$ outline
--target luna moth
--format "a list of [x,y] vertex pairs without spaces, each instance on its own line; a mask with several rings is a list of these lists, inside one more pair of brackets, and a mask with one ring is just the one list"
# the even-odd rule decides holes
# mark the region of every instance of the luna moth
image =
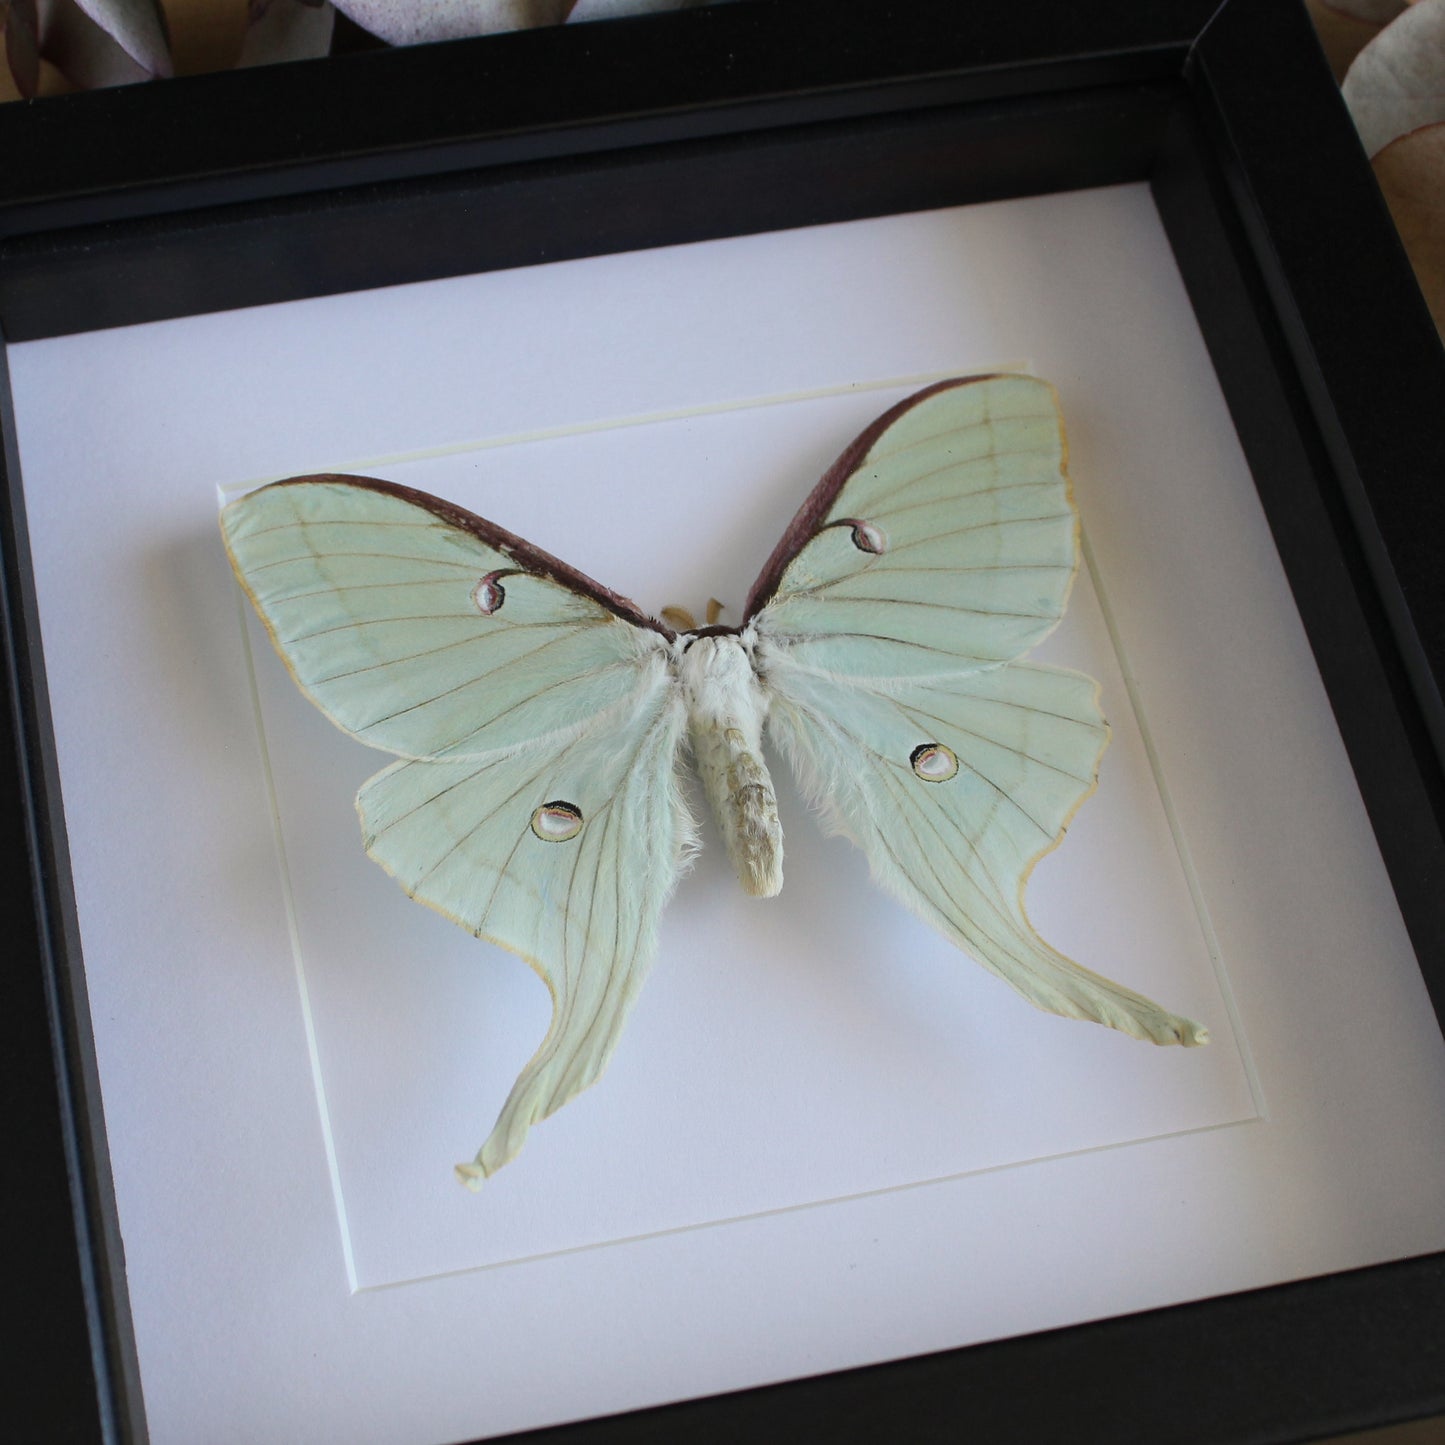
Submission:
[[298,686],[337,726],[396,759],[361,785],[356,802],[367,851],[411,896],[529,963],[552,992],[553,1021],[473,1161],[456,1167],[471,1188],[517,1155],[529,1130],[600,1077],[651,962],[660,912],[695,846],[696,826],[678,772],[690,754],[744,891],[765,898],[781,889],[783,839],[761,735],[783,755],[827,824],[862,847],[876,882],[1042,1010],[1104,1024],[1154,1044],[1204,1044],[1208,1031],[1055,952],[1031,927],[1022,902],[1027,877],[1095,786],[1108,731],[1091,677],[1019,659],[1059,623],[1077,566],[1079,535],[1055,390],[1028,375],[986,375],[943,381],[907,398],[870,424],[814,487],[764,565],[735,626],[661,620],[520,537],[449,502],[387,481],[344,475],[306,476],[270,484],[227,505],[221,526],[234,570]]

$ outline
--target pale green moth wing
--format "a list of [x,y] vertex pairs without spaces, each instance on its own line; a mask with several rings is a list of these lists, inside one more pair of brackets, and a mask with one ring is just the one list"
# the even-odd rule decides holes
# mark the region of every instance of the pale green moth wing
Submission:
[[231,503],[222,514],[223,534],[238,577],[301,688],[344,730],[403,759],[364,783],[357,798],[367,850],[413,897],[525,959],[547,983],[553,1002],[552,1028],[515,1085],[476,1161],[458,1168],[471,1186],[515,1156],[531,1126],[600,1076],[653,954],[657,919],[691,842],[693,825],[673,776],[685,718],[668,663],[669,632],[630,603],[499,527],[429,495],[367,478],[317,477],[274,484]]
[[1033,864],[1060,841],[1069,818],[1093,789],[1108,734],[1091,678],[1013,660],[1048,635],[1062,614],[1077,566],[1078,543],[1062,420],[1053,387],[1031,376],[995,375],[948,381],[925,389],[878,418],[843,454],[809,496],[755,585],[746,612],[758,636],[756,659],[771,700],[768,729],[835,826],[863,846],[878,882],[1036,1005],[1067,1016],[1091,1019],[1158,1043],[1204,1043],[1206,1030],[1066,959],[1046,944],[1028,923],[1022,896]]
[[654,952],[657,921],[693,837],[692,823],[676,789],[674,765],[686,718],[661,650],[650,657],[644,685],[633,698],[602,713],[564,739],[553,738],[487,757],[400,762],[365,782],[357,798],[367,850],[410,893],[478,934],[523,956],[547,983],[553,998],[553,1021],[544,1041],[516,1082],[493,1129],[472,1163],[458,1166],[458,1173],[472,1188],[516,1155],[531,1125],[549,1115],[601,1076]]
[[226,506],[221,526],[234,569],[299,686],[337,725],[367,743],[405,757],[471,756],[533,740],[622,702],[636,692],[645,640],[672,635],[638,608],[502,528],[426,494],[368,478],[320,476],[273,483]]
[[1033,376],[997,375],[944,382],[919,392],[880,417],[844,452],[803,505],[752,589],[745,611],[763,636],[790,641],[796,661],[856,676],[915,676],[990,666],[1018,656],[1048,635],[1062,615],[1077,563],[1077,521],[1070,494],[1062,425],[1053,387]]
[[1027,878],[1037,860],[1057,844],[1076,808],[1092,793],[1109,730],[1098,708],[1096,683],[1082,674],[1023,662],[899,685],[886,694],[794,663],[788,649],[772,645],[762,659],[773,696],[767,729],[832,827],[863,847],[876,882],[1042,1010],[1095,1021],[1157,1044],[1207,1043],[1206,1029],[1075,963],[1047,945],[1031,927],[1022,901]]

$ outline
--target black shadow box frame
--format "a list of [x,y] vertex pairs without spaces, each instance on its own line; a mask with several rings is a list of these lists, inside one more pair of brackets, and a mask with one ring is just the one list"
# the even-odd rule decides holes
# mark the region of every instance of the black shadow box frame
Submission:
[[[0,327],[7,342],[543,261],[1140,179],[1150,184],[1255,478],[1438,1016],[1445,1005],[1445,573],[1437,558],[1445,533],[1445,359],[1303,11],[1291,0],[1093,0],[1082,6],[1039,0],[951,17],[930,7],[753,0],[709,9],[321,61],[0,108]],[[998,1442],[1292,1441],[1445,1411],[1445,1254],[529,1435],[560,1441],[977,1439]],[[7,507],[3,534],[10,705],[4,713],[3,846],[7,874],[31,884],[33,902],[15,910],[6,980],[10,1317],[22,1327],[9,1359],[23,1385],[0,1406],[9,1439],[145,1439],[86,1007],[26,544],[13,415],[7,387],[3,407]]]

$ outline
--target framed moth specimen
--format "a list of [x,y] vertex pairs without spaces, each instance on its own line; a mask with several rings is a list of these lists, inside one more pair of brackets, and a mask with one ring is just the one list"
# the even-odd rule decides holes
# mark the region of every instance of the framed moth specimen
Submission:
[[[424,1445],[572,1422],[573,1439],[887,1433],[905,1402],[920,1430],[1036,1441],[1120,1438],[1139,1398],[1189,1398],[1179,1440],[1314,1437],[1434,1408],[1441,1318],[1442,867],[1439,350],[1333,86],[1293,2],[1012,6],[957,27],[932,12],[759,0],[0,107],[6,603],[15,755],[6,857],[34,887],[15,988],[15,1289],[48,1367],[5,1406],[16,1438],[364,1438]],[[474,1198],[443,1167],[477,1142],[547,1026],[545,991],[520,967],[474,968],[478,944],[400,895],[347,836],[364,757],[299,698],[227,578],[216,503],[299,471],[383,475],[537,544],[529,549],[441,504],[361,486],[468,548],[457,628],[507,621],[578,570],[640,597],[643,620],[564,584],[567,602],[631,648],[596,708],[620,720],[655,671],[678,739],[684,658],[768,656],[788,883],[775,904],[749,904],[710,847],[660,919],[660,957],[607,1071]],[[804,818],[788,758],[873,851],[955,793],[1008,777],[979,846],[1008,940],[964,939],[966,951],[1026,950],[1016,879],[1088,786],[1102,736],[1087,683],[1048,724],[1072,780],[1053,791],[1003,749],[971,754],[919,682],[842,693],[838,677],[903,676],[789,629],[812,603],[798,568],[831,556],[864,593],[900,554],[900,526],[851,501],[855,454],[819,516],[787,520],[848,439],[910,393],[1024,355],[1063,395],[1086,560],[1058,631],[1027,651],[1061,605],[1074,525],[1054,480],[1037,583],[985,629],[1000,686],[1036,686],[1041,666],[1097,675],[1113,732],[1101,787],[1030,881],[1029,916],[1050,945],[1210,1029],[1210,1048],[1158,1050],[1029,1010],[868,883],[866,859]],[[602,840],[610,808],[570,775],[519,800],[509,838],[565,861]],[[643,847],[660,878],[611,896],[651,912],[687,832],[659,800],[662,838]],[[461,766],[398,734],[370,809],[401,800],[396,779]],[[734,609],[696,625],[660,609],[714,592]],[[924,881],[956,851],[909,843],[901,872]],[[558,1098],[602,1061],[604,1032],[554,1079]],[[585,707],[548,718],[558,756],[586,733]],[[433,846],[373,811],[410,867]],[[671,555],[704,535],[735,574]],[[763,782],[743,816],[773,837]],[[751,605],[746,584],[787,533]],[[927,610],[889,593],[885,619]]]

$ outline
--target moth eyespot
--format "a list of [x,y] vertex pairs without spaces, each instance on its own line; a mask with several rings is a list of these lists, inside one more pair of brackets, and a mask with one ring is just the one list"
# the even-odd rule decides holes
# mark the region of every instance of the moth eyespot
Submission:
[[926,743],[915,748],[910,755],[912,770],[923,781],[936,783],[946,781],[955,776],[959,769],[957,757],[947,746],[937,743]]
[[871,554],[881,554],[888,549],[888,540],[883,530],[871,522],[857,518],[839,518],[824,524],[824,528],[848,527],[853,545],[860,551]]
[[499,579],[503,575],[501,571],[493,571],[483,576],[472,591],[472,600],[482,614],[490,616],[500,609],[505,600],[506,593]]
[[866,521],[853,521],[851,529],[851,538],[855,547],[864,552],[875,554],[883,554],[887,549],[887,540],[882,530],[873,524]]
[[581,812],[575,805],[564,801],[556,800],[547,803],[536,809],[531,818],[531,830],[539,839],[549,842],[563,842],[575,836],[582,830],[583,820]]

